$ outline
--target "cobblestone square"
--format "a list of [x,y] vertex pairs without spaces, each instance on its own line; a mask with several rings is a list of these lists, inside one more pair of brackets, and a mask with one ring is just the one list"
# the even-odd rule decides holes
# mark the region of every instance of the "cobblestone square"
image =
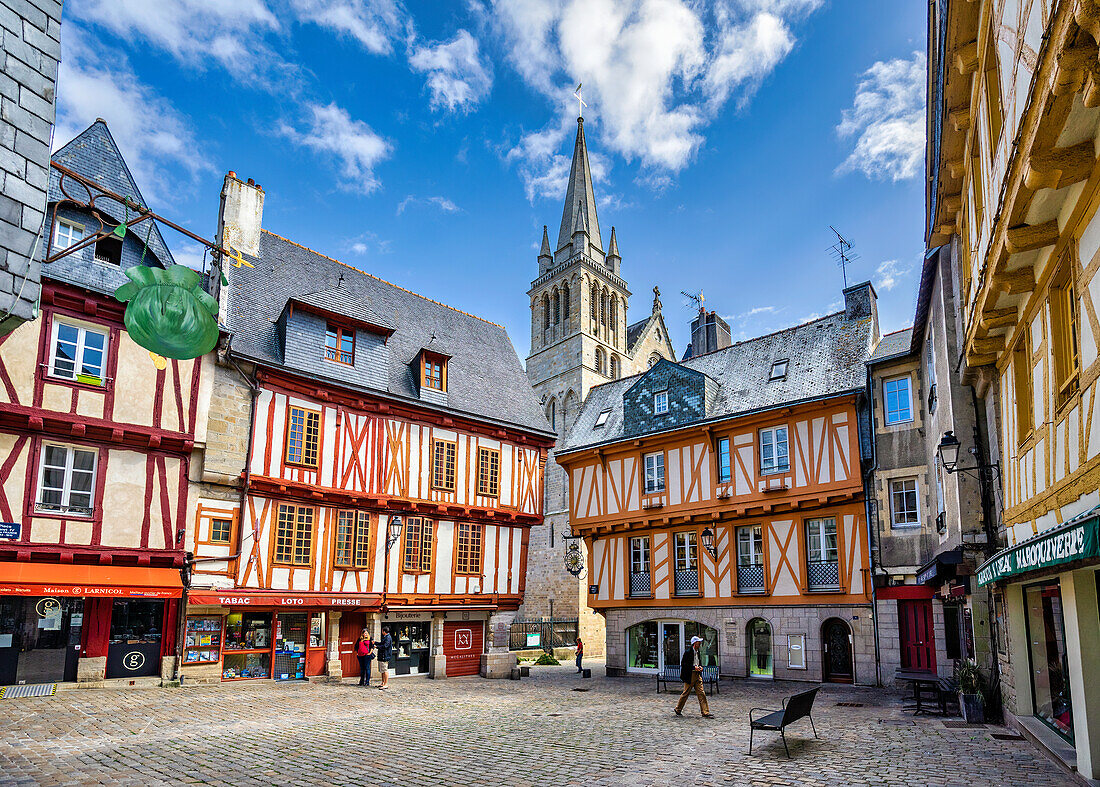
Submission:
[[694,698],[679,719],[672,714],[676,693],[656,695],[650,678],[604,678],[599,667],[588,681],[563,668],[532,668],[532,677],[519,681],[395,679],[387,693],[354,685],[256,682],[174,689],[68,690],[51,697],[0,701],[0,783],[64,785],[243,784],[514,785],[771,784],[784,785],[1064,785],[1070,780],[1025,741],[992,738],[998,727],[946,727],[943,719],[906,715],[898,692],[824,685],[813,716],[821,739],[816,740],[805,721],[787,730],[792,759],[786,759],[778,735],[758,732],[749,756],[747,716],[750,706],[780,707],[782,698],[805,688],[805,684],[726,682],[709,702],[716,719],[700,719]]

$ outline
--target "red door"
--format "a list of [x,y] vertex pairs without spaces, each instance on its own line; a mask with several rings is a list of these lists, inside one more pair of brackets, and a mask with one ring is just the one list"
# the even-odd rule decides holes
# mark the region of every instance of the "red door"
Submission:
[[339,651],[343,677],[359,677],[360,673],[358,660],[355,651],[355,645],[361,632],[365,626],[365,615],[361,612],[344,611],[341,616],[339,635]]
[[478,675],[480,671],[480,658],[482,654],[483,632],[483,623],[479,621],[453,622],[445,621],[443,650],[446,658],[446,673],[448,678],[461,676]]
[[903,668],[936,671],[936,664],[932,604],[930,599],[903,599],[898,601],[900,640],[901,638],[901,664]]

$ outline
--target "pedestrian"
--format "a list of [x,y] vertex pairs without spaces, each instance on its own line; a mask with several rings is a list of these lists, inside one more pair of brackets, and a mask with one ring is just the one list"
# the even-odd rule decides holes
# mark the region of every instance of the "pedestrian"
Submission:
[[368,631],[365,627],[361,633],[356,643],[355,652],[359,663],[360,671],[359,686],[369,686],[371,679],[371,662],[375,658],[374,649],[374,643]]
[[694,691],[699,700],[701,715],[705,718],[713,718],[703,689],[702,676],[702,668],[699,657],[699,650],[703,639],[695,635],[681,658],[680,677],[685,686],[674,711],[677,716],[682,716],[682,710],[690,694]]
[[576,644],[575,648],[577,672],[581,673],[583,672],[582,665],[582,661],[584,649],[582,638],[579,635],[576,640]]
[[377,645],[378,651],[378,667],[381,678],[381,683],[379,688],[384,690],[388,688],[388,665],[392,658],[393,641],[388,628],[384,626],[382,629],[382,637]]

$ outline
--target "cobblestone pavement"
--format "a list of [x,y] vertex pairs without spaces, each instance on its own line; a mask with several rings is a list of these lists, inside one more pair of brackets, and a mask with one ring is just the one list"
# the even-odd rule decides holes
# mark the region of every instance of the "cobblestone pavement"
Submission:
[[940,718],[913,719],[902,712],[898,694],[880,690],[826,686],[818,697],[814,715],[820,739],[814,740],[808,723],[801,722],[787,732],[793,759],[788,761],[777,735],[758,733],[750,757],[746,717],[751,706],[779,707],[782,698],[805,687],[797,684],[725,683],[709,703],[717,719],[701,719],[694,698],[681,719],[672,714],[676,694],[655,695],[651,679],[595,677],[584,681],[567,668],[532,668],[533,677],[520,681],[394,679],[387,693],[346,684],[275,684],[269,681],[177,689],[65,690],[52,697],[0,701],[0,784],[191,784],[236,785],[250,784],[537,785],[751,784],[762,785],[1065,785],[1070,780],[1023,740],[1002,741],[990,737],[997,727],[948,728]]

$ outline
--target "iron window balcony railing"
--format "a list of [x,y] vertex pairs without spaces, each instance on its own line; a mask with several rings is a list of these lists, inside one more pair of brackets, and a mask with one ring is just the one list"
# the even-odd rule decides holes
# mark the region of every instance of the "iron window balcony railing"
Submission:
[[674,572],[675,596],[695,596],[699,595],[699,577],[697,568],[677,570]]
[[810,590],[840,590],[838,561],[810,561],[808,565],[808,586]]
[[761,594],[765,592],[764,573],[763,565],[739,565],[737,569],[738,583],[738,593],[757,593]]
[[652,595],[650,573],[646,571],[631,572],[630,579],[630,593],[631,597],[648,597]]

